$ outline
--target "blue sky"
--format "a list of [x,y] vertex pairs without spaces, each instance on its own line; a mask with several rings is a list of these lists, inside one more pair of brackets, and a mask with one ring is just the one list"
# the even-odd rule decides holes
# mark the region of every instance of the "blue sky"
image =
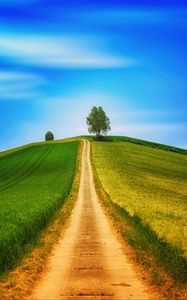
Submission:
[[30,142],[42,140],[46,131],[50,130],[54,132],[56,138],[87,134],[86,117],[93,105],[99,105],[103,107],[111,121],[111,135],[126,135],[177,146],[187,148],[187,41],[187,4],[183,1],[127,1],[102,1],[26,0],[0,0],[0,130],[1,134],[0,151],[9,148]]

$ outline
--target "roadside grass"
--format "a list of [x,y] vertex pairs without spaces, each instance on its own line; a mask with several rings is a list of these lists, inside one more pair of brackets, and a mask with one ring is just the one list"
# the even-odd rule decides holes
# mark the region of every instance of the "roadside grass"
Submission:
[[172,283],[169,285],[171,290],[179,287],[182,291],[187,280],[187,261],[186,257],[187,243],[186,229],[187,219],[186,213],[187,177],[187,157],[182,154],[167,152],[159,149],[155,149],[130,143],[116,142],[92,142],[92,161],[102,185],[108,196],[107,205],[112,207],[114,218],[117,222],[126,224],[125,229],[122,230],[122,234],[128,242],[136,251],[136,258],[144,264],[147,268],[151,270],[153,283],[166,287],[166,277],[170,278]]
[[56,211],[52,217],[49,222],[49,226],[41,231],[41,235],[32,251],[26,254],[23,258],[18,267],[7,275],[4,274],[0,281],[0,299],[9,300],[11,299],[16,300],[27,299],[31,294],[36,283],[41,277],[46,268],[49,258],[54,247],[58,241],[61,236],[63,236],[64,230],[68,224],[68,220],[76,201],[78,193],[80,180],[81,169],[82,143],[79,143],[79,146],[76,163],[76,167],[74,180],[70,192],[64,201],[64,203],[61,209]]
[[48,143],[33,145],[7,154],[0,157],[0,274],[8,272],[17,265],[24,254],[31,250],[36,243],[43,229],[47,227],[55,212],[63,206],[65,199],[69,193],[75,173],[75,169],[78,146],[78,142],[71,142],[67,143]]

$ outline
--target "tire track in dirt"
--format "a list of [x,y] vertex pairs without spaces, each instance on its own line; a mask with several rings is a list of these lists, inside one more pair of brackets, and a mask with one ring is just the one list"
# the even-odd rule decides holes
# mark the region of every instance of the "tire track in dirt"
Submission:
[[122,246],[118,240],[100,204],[94,187],[92,169],[90,159],[90,142],[84,141],[82,160],[82,168],[80,185],[77,203],[72,213],[70,223],[59,242],[55,248],[49,261],[48,268],[42,279],[37,285],[30,299],[38,300],[45,299],[81,300],[85,299],[106,300],[118,299],[123,300],[129,299],[140,300],[153,299],[153,295],[149,294],[144,285],[138,278],[136,272],[128,261],[122,249]]

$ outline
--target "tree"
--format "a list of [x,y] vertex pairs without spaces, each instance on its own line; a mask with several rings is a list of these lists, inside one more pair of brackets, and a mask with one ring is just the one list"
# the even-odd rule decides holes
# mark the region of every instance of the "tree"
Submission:
[[54,136],[52,132],[51,131],[47,131],[49,132],[46,132],[45,136],[45,140],[48,141],[54,140]]
[[108,131],[111,130],[110,125],[110,121],[103,109],[102,107],[98,107],[94,106],[91,110],[90,114],[87,116],[86,120],[88,127],[89,134],[90,133],[95,133],[98,138],[100,138],[102,134],[107,134]]

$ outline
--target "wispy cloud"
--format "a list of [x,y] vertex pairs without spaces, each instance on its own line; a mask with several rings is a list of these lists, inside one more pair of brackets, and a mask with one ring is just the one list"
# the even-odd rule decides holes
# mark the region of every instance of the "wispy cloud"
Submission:
[[131,135],[136,134],[149,133],[153,134],[158,133],[178,132],[182,130],[186,129],[186,124],[182,123],[160,123],[162,124],[147,123],[145,124],[142,123],[138,124],[132,124],[116,125],[112,126],[112,131],[114,134]]
[[142,119],[146,120],[149,119],[166,118],[176,116],[174,117],[179,117],[186,114],[187,112],[187,111],[181,110],[176,110],[169,109],[171,110],[159,109],[141,109],[139,110],[135,109],[133,110],[125,109],[122,111],[116,111],[114,110],[110,112],[110,114],[111,118],[115,121],[120,120],[133,120],[133,121],[138,119],[138,120]]
[[25,72],[9,71],[0,71],[0,82],[20,81],[30,81],[32,84],[34,81],[35,85],[37,81],[38,85],[40,83],[44,83],[44,81],[40,76],[30,73]]
[[130,57],[118,56],[101,49],[96,41],[98,48],[95,47],[91,37],[83,39],[82,37],[64,37],[60,36],[58,37],[22,36],[0,36],[0,45],[5,55],[11,56],[16,60],[23,63],[40,65],[45,66],[50,66],[60,68],[122,68],[131,67],[139,64],[138,60]]
[[34,74],[24,72],[6,71],[0,71],[0,99],[16,99],[31,98],[38,95],[40,86],[46,84],[45,80],[39,76]]

